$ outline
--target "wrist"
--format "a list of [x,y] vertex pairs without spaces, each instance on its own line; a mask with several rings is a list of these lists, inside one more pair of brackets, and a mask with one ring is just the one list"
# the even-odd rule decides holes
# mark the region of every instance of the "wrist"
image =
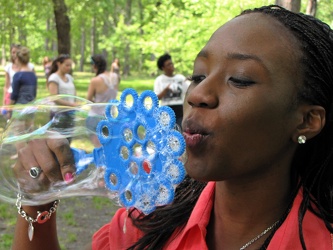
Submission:
[[28,236],[30,241],[32,241],[34,233],[34,228],[33,223],[43,224],[49,220],[50,220],[52,214],[56,212],[58,206],[60,201],[56,200],[51,204],[44,205],[40,206],[22,206],[21,203],[22,196],[19,193],[17,196],[16,206],[18,210],[18,214],[28,223]]

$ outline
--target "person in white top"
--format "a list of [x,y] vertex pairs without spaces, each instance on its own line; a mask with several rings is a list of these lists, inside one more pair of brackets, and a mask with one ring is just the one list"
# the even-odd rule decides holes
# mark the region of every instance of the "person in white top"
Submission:
[[[76,90],[73,77],[69,74],[72,70],[72,61],[69,55],[65,54],[61,54],[53,61],[50,73],[48,80],[48,88],[50,95],[66,94],[71,96],[64,97],[54,100],[55,104],[60,106],[64,106],[75,107],[79,105],[75,101]],[[57,118],[54,124],[54,128],[55,128],[59,131],[70,131],[70,129],[74,128],[75,122],[75,116],[74,111],[60,112],[59,113],[57,109]],[[51,118],[53,118],[55,114],[51,112]],[[68,137],[69,141],[72,140]]]
[[106,70],[107,66],[107,63],[105,59],[102,55],[95,55],[91,57],[91,63],[96,76],[92,78],[88,88],[87,99],[92,102],[97,103],[101,103],[101,105],[97,104],[93,106],[89,112],[88,117],[86,121],[86,126],[91,132],[90,136],[91,140],[95,147],[100,147],[101,145],[95,133],[97,125],[100,120],[104,119],[105,107],[105,103],[108,103],[111,99],[116,99],[119,81],[111,77],[109,72]]
[[[20,70],[20,67],[16,59],[17,59],[17,52],[21,47],[21,45],[17,44],[12,44],[10,49],[11,55],[11,62],[7,64],[4,68],[5,74],[5,81],[3,95],[3,105],[9,105],[10,103],[10,96],[12,92],[12,86],[13,78],[15,73]],[[34,71],[34,66],[33,64],[29,62],[27,66],[29,70]]]
[[171,56],[167,53],[159,57],[157,64],[158,68],[163,71],[163,74],[159,76],[155,79],[154,86],[154,91],[158,97],[161,101],[161,105],[167,106],[171,107],[174,111],[176,116],[176,122],[181,128],[181,124],[183,115],[183,103],[184,99],[189,83],[183,75],[179,74],[174,74],[175,69],[172,60]]
[[57,57],[53,62],[48,80],[48,88],[50,95],[64,94],[73,95],[73,97],[64,98],[55,101],[57,105],[72,106],[76,106],[75,100],[74,96],[76,95],[76,90],[73,77],[69,74],[72,69],[72,60],[69,55],[63,54]]

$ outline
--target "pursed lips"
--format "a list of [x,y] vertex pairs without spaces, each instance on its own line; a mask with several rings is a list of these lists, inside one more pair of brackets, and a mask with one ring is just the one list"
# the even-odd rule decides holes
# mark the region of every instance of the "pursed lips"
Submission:
[[196,147],[200,145],[198,144],[201,144],[208,135],[208,134],[204,128],[196,123],[192,122],[193,120],[194,119],[189,119],[184,122],[184,130],[183,135],[186,142],[187,147]]

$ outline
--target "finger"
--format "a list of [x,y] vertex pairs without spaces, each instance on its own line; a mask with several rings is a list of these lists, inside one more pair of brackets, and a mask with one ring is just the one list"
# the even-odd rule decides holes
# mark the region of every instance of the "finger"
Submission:
[[53,183],[54,182],[62,181],[63,180],[60,168],[60,166],[53,152],[53,149],[48,147],[46,140],[42,139],[37,139],[28,142],[28,146],[32,151],[35,158],[37,162],[37,166],[41,167],[43,171],[43,173],[49,181]]
[[74,157],[71,150],[69,143],[67,139],[51,139],[47,140],[47,142],[48,147],[50,147],[55,155],[60,166],[61,173],[64,180],[68,183],[72,182],[74,179],[75,173],[76,171]]
[[34,156],[30,147],[22,147],[18,152],[18,159],[13,169],[16,177],[20,185],[21,190],[27,192],[33,192],[45,190],[49,188],[49,181],[44,174],[43,171],[35,178],[32,178],[30,174],[30,169],[34,167],[39,167],[35,157]]

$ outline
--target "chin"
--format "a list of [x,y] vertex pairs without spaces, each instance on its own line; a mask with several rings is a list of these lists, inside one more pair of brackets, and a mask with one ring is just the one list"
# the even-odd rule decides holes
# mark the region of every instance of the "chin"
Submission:
[[206,182],[210,181],[210,178],[207,178],[206,173],[207,168],[201,166],[205,166],[203,165],[199,165],[199,166],[195,164],[191,164],[190,161],[186,162],[185,167],[187,173],[190,177],[199,181],[203,181]]

